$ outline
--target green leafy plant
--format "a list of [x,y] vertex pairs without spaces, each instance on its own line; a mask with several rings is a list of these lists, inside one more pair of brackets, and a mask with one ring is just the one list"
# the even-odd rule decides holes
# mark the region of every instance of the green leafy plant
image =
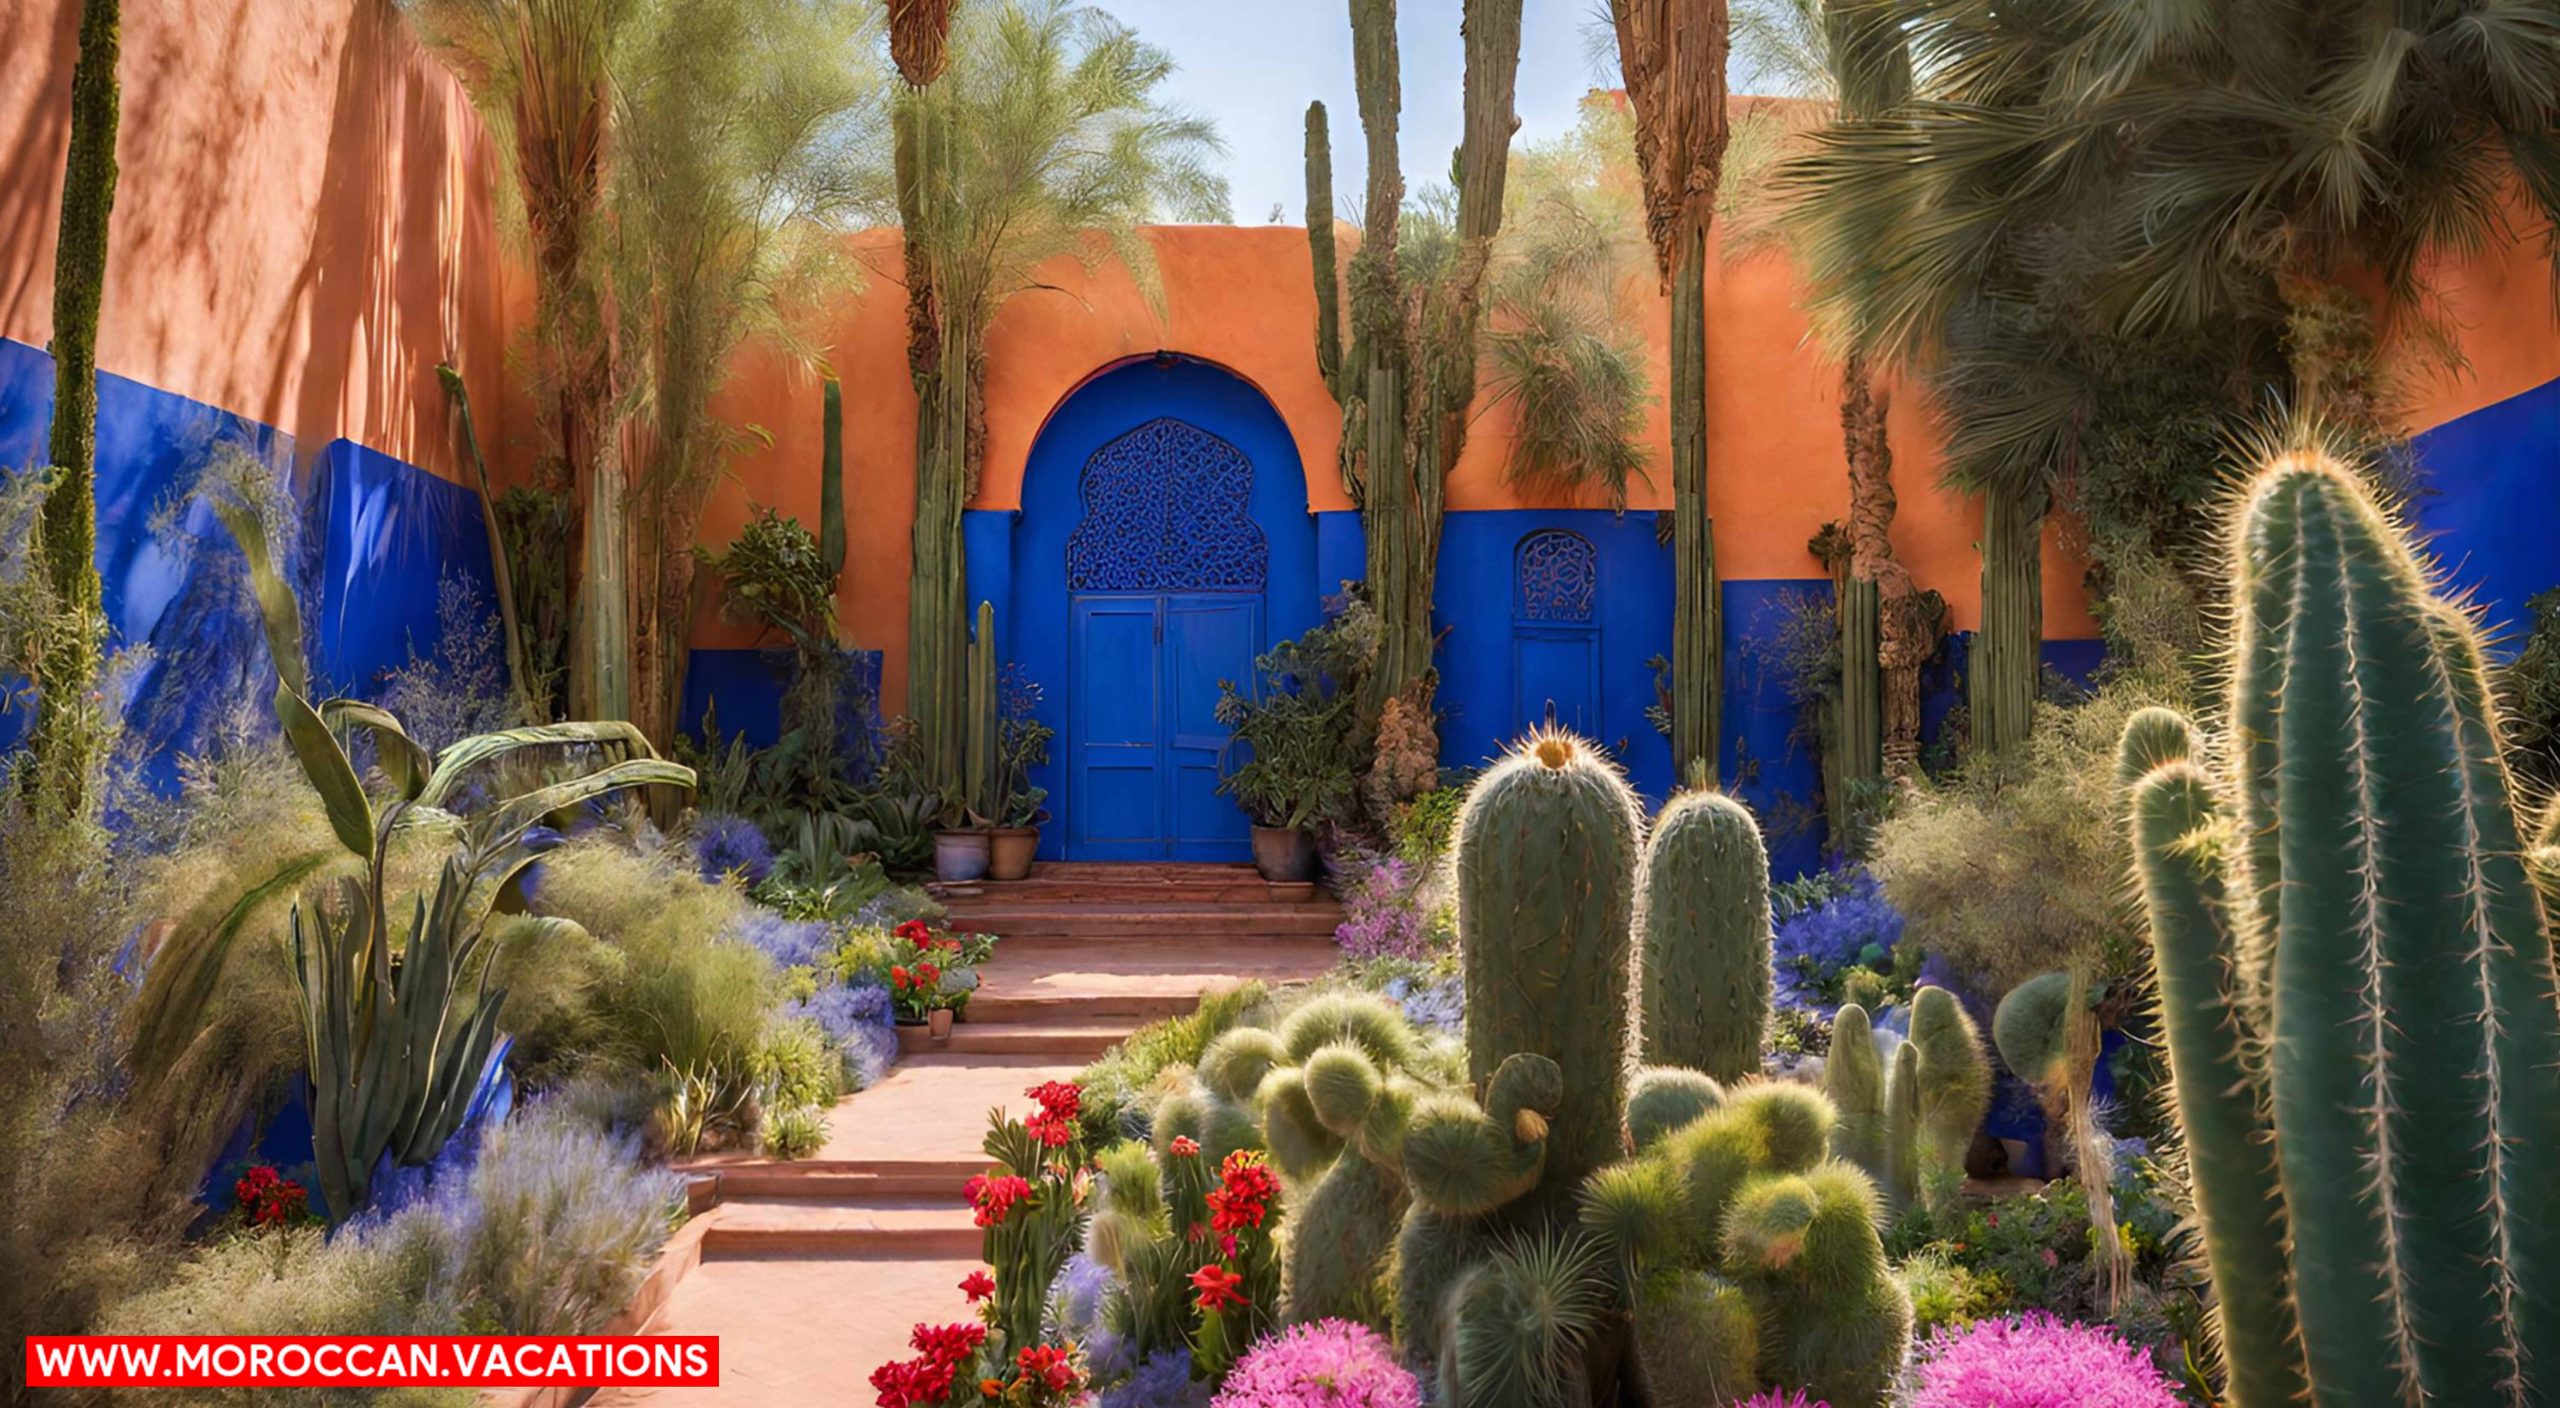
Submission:
[[1223,680],[1214,716],[1231,734],[1229,748],[1243,748],[1245,758],[1228,769],[1219,786],[1260,825],[1309,833],[1323,823],[1351,818],[1364,772],[1360,691],[1375,657],[1375,617],[1355,598],[1339,616],[1293,640],[1280,642],[1254,661],[1257,681],[1247,687]]

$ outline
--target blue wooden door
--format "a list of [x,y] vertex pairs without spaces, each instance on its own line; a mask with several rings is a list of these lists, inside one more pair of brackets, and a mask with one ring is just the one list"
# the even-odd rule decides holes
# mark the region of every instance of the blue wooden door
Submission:
[[1588,539],[1566,530],[1544,529],[1526,534],[1516,547],[1512,641],[1513,723],[1515,734],[1550,724],[1593,738],[1600,738],[1599,631],[1594,617],[1599,573],[1596,551]]
[[1071,855],[1094,860],[1235,860],[1249,856],[1248,819],[1217,790],[1229,735],[1213,716],[1221,681],[1247,681],[1262,638],[1262,598],[1232,593],[1194,594],[1079,594],[1073,599],[1073,756],[1068,801]]
[[1070,615],[1065,851],[1072,860],[1242,860],[1250,855],[1248,820],[1233,802],[1217,793],[1229,737],[1214,715],[1221,681],[1248,682],[1263,643],[1269,548],[1251,512],[1253,465],[1234,445],[1176,418],[1159,416],[1109,441],[1089,458],[1080,477],[1083,514],[1066,544]]

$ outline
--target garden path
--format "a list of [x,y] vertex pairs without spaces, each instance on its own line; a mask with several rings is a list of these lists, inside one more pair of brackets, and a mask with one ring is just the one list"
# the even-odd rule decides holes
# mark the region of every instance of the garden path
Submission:
[[708,1160],[694,1167],[718,1201],[699,1219],[701,1259],[649,1321],[648,1332],[719,1335],[723,1383],[716,1389],[616,1389],[596,1397],[602,1408],[869,1404],[871,1369],[907,1354],[912,1324],[966,1318],[958,1282],[979,1264],[979,1238],[960,1188],[987,1165],[979,1147],[991,1108],[1027,1109],[1026,1087],[1068,1077],[1146,1021],[1187,1011],[1203,991],[1255,978],[1277,983],[1314,977],[1333,965],[1339,909],[1329,901],[1278,904],[1248,866],[1047,864],[1031,879],[949,901],[955,923],[1004,936],[968,1016],[944,1047],[931,1048],[912,1030],[901,1063],[879,1086],[846,1098],[833,1112],[829,1140],[808,1161]]

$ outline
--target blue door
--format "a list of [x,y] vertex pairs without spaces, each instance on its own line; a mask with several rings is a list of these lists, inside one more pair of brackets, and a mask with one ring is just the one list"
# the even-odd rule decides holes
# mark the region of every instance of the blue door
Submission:
[[1068,803],[1076,856],[1096,860],[1234,860],[1249,856],[1247,820],[1232,800],[1217,792],[1229,735],[1213,716],[1222,681],[1247,682],[1261,640],[1261,598],[1236,594],[1079,594],[1072,603],[1074,679],[1071,716],[1076,722]]
[[1599,685],[1599,631],[1594,617],[1599,565],[1596,550],[1588,539],[1566,530],[1546,529],[1525,535],[1515,550],[1515,582],[1512,639],[1514,735],[1545,725],[1559,726],[1595,739],[1601,737]]
[[1254,466],[1233,444],[1180,420],[1160,416],[1097,449],[1081,475],[1082,517],[1066,545],[1070,614],[1066,798],[1067,854],[1076,860],[1243,860],[1250,855],[1248,818],[1217,790],[1229,738],[1214,716],[1222,681],[1247,684],[1264,642],[1268,543],[1249,512]]

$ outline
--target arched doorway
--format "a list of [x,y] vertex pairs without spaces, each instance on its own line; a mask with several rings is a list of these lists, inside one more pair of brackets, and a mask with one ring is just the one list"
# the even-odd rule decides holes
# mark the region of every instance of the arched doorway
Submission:
[[1223,368],[1189,358],[1160,356],[1107,368],[1071,393],[1043,426],[1026,462],[1022,516],[1012,535],[1013,660],[1042,693],[1040,713],[1057,732],[1046,779],[1053,818],[1043,848],[1059,858],[1089,860],[1240,860],[1249,857],[1247,818],[1217,791],[1229,740],[1213,714],[1222,681],[1248,682],[1256,654],[1319,620],[1312,527],[1300,460],[1285,423],[1257,388]]

